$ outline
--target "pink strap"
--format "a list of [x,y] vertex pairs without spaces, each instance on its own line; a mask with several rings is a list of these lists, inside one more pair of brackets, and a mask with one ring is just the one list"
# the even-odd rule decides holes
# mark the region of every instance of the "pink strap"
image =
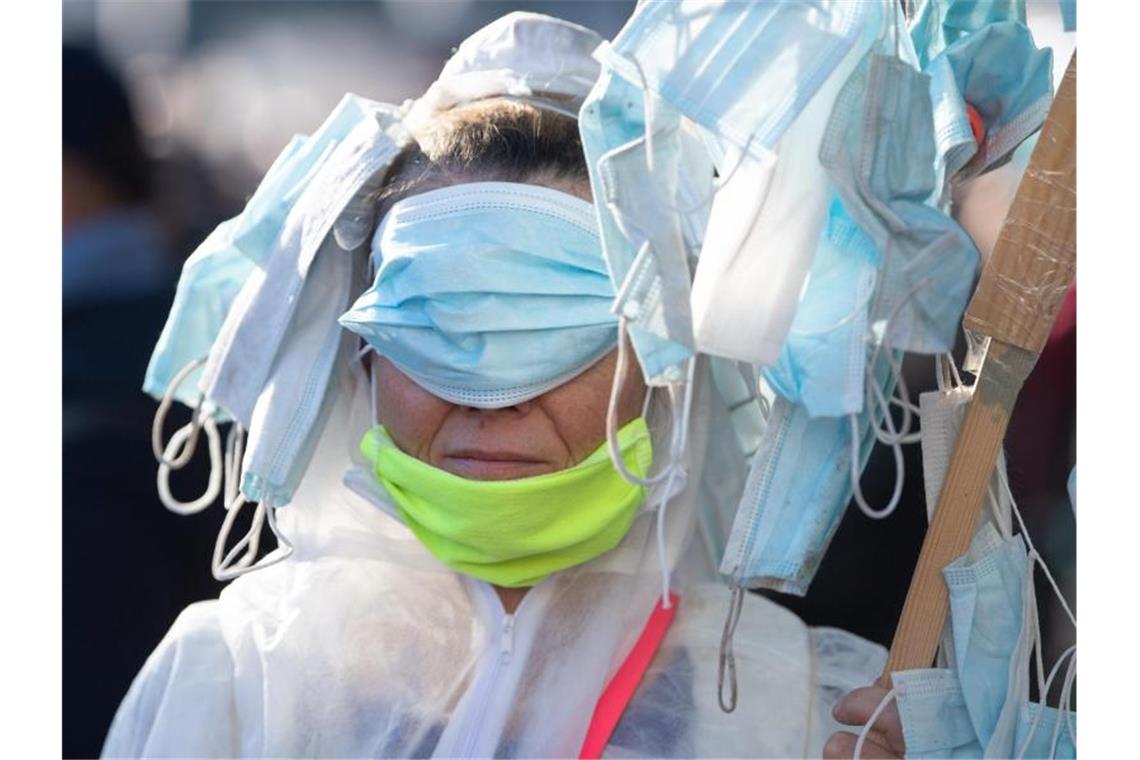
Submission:
[[611,736],[650,664],[673,620],[680,597],[676,594],[670,593],[670,608],[665,608],[659,598],[638,640],[608,685],[598,701],[580,752],[580,758],[592,760],[601,756]]

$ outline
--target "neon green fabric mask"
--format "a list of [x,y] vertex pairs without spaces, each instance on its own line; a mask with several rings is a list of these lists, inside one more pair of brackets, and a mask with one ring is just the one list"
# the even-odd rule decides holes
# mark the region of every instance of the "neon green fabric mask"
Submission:
[[[577,465],[559,472],[513,480],[484,481],[463,478],[432,466],[399,450],[381,426],[365,434],[360,449],[380,483],[387,489],[405,523],[436,558],[457,571],[504,587],[531,587],[553,573],[588,561],[615,547],[625,535],[645,497],[645,488],[629,483],[614,469],[605,443]],[[652,444],[644,418],[637,417],[617,433],[622,458],[630,472],[644,479],[652,462]]]

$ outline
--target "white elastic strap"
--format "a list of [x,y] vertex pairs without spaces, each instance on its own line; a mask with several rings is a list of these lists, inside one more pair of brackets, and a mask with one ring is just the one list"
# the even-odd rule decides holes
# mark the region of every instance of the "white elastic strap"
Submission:
[[[734,712],[737,704],[738,690],[733,645],[734,633],[740,618],[745,591],[741,583],[739,567],[734,571],[730,591],[729,609],[722,632],[718,662],[718,702],[721,709],[725,714]],[[728,694],[726,699],[725,689],[726,681],[728,686]]]
[[858,415],[848,415],[850,435],[850,473],[853,497],[862,512],[868,517],[875,520],[884,519],[892,514],[900,503],[905,479],[905,466],[900,443],[891,446],[895,458],[896,476],[894,491],[888,504],[879,511],[869,506],[861,490],[859,462],[860,456],[859,446]]
[[1051,739],[1050,750],[1050,758],[1055,758],[1062,725],[1062,717],[1066,718],[1065,722],[1072,734],[1073,730],[1071,722],[1067,719],[1068,710],[1071,700],[1071,690],[1076,674],[1076,652],[1074,651],[1070,658],[1061,692],[1058,713]]
[[174,395],[185,380],[191,373],[206,362],[208,358],[204,357],[190,362],[175,375],[164,394],[153,420],[151,440],[153,453],[159,463],[173,469],[179,469],[185,466],[191,459],[197,446],[199,431],[202,425],[202,416],[201,412],[205,396],[200,394],[190,423],[186,426],[189,430],[189,435],[184,437],[185,446],[177,455],[168,454],[169,445],[162,444],[162,432],[167,415],[174,401]]
[[1077,628],[1077,620],[1048,567],[1035,548],[1012,493],[1007,479],[1002,478],[1002,483],[1019,526],[1021,534],[1029,549],[1031,558],[1035,558],[1036,564],[1041,567],[1057,598],[1074,627]]
[[[1072,663],[1075,658],[1076,644],[1069,647],[1058,657],[1045,682],[1044,690],[1039,690],[1040,708],[1034,718],[1027,733],[1017,756],[1018,760],[1024,758],[1032,739],[1039,727],[1048,701],[1047,696],[1049,691],[1062,663],[1069,657],[1070,665],[1066,669],[1066,674],[1064,681],[1068,682],[1070,673],[1072,669]],[[1072,732],[1070,723],[1070,732]]]
[[[280,531],[276,523],[275,507],[266,507],[264,503],[257,503],[250,528],[247,532],[224,557],[222,555],[235,519],[243,506],[249,502],[239,495],[238,499],[228,510],[215,543],[212,565],[212,573],[218,581],[228,581],[250,572],[268,567],[284,560],[293,554],[294,546]],[[278,547],[255,564],[253,562],[259,547],[261,528],[267,523],[278,543]],[[244,551],[242,557],[237,560],[237,555]]]
[[859,461],[859,434],[857,426],[857,415],[849,415],[851,459],[850,468],[853,496],[861,511],[871,519],[883,519],[892,514],[900,502],[905,478],[905,465],[901,446],[921,440],[921,434],[910,430],[914,419],[918,417],[917,410],[909,400],[909,394],[901,366],[889,351],[887,355],[890,370],[896,381],[896,390],[900,397],[898,404],[904,413],[900,431],[896,430],[890,408],[890,401],[885,397],[874,378],[873,369],[890,333],[890,329],[903,306],[911,300],[920,290],[931,282],[930,278],[924,278],[914,285],[893,308],[886,322],[883,341],[876,345],[866,368],[865,384],[870,392],[870,397],[865,402],[875,400],[883,414],[883,423],[887,428],[885,434],[879,425],[875,425],[876,439],[892,448],[896,469],[896,479],[892,497],[884,508],[876,510],[869,506],[861,490]]
[[[616,469],[626,481],[639,486],[649,487],[667,479],[673,466],[673,462],[669,462],[654,476],[647,478],[640,478],[629,471],[622,458],[617,436],[618,426],[618,409],[621,392],[628,374],[627,321],[625,317],[619,317],[618,338],[618,351],[616,365],[606,417],[606,429],[607,443],[610,457]],[[675,441],[677,432],[675,426],[671,436]],[[674,448],[671,444],[670,454]],[[672,421],[676,422],[676,414]]]
[[[167,456],[160,457],[160,462],[157,474],[157,488],[160,501],[169,511],[182,515],[194,514],[203,510],[215,501],[222,487],[222,460],[220,436],[217,430],[216,424],[212,418],[207,417],[202,425],[207,436],[210,462],[210,473],[206,491],[198,498],[188,502],[179,501],[171,493],[169,484],[170,472],[174,467],[170,464]],[[188,425],[177,430],[168,443],[166,454],[170,455],[185,443],[186,439],[196,434],[192,426]]]
[[[690,359],[683,396],[681,420],[681,436],[673,438],[679,441],[677,450],[671,452],[669,468],[670,473],[665,482],[656,514],[656,537],[659,566],[662,582],[662,607],[669,610],[672,605],[670,595],[671,572],[669,566],[665,532],[665,521],[668,505],[674,495],[673,489],[676,476],[685,472],[684,461],[688,427],[690,419],[696,359]],[[670,387],[671,394],[676,392],[675,388]]]
[[862,728],[856,742],[853,754],[853,760],[858,760],[861,755],[865,741],[873,725],[897,694],[895,689],[891,687],[883,697],[867,721]]

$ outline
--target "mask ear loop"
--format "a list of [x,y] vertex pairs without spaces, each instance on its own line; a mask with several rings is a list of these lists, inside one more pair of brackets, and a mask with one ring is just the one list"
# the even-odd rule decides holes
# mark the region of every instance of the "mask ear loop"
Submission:
[[[226,514],[216,539],[211,564],[212,575],[219,581],[231,580],[251,571],[264,568],[282,561],[293,554],[294,546],[280,531],[276,522],[275,507],[268,507],[263,503],[256,503],[249,530],[229,551],[224,551],[237,516],[248,502],[241,494],[239,485],[240,467],[244,452],[245,430],[235,421],[228,438],[225,462],[226,484],[225,508]],[[254,561],[259,550],[262,528],[267,522],[278,543],[279,547],[254,565]]]
[[[1040,698],[1040,707],[1027,732],[1017,756],[1018,760],[1024,758],[1032,739],[1039,727],[1047,705],[1047,695],[1052,686],[1053,680],[1059,672],[1061,664],[1068,658],[1070,662],[1063,681],[1067,682],[1075,658],[1076,644],[1069,647],[1060,655],[1050,671]],[[1070,722],[1070,733],[1075,737]]]
[[188,463],[195,452],[203,419],[202,411],[205,395],[200,393],[191,421],[183,429],[188,429],[188,434],[182,438],[185,445],[176,455],[168,454],[169,445],[164,446],[162,442],[162,432],[167,415],[173,403],[175,393],[188,376],[207,361],[206,357],[192,360],[174,376],[164,394],[153,420],[151,440],[153,453],[160,465],[165,465],[172,469],[180,469]]
[[882,713],[897,696],[896,690],[892,687],[883,697],[861,729],[857,739],[853,754],[853,760],[859,760],[862,754],[864,743],[874,724],[878,719]]
[[[682,485],[678,487],[678,492],[683,486],[686,470],[683,460],[687,446],[687,432],[690,420],[696,361],[694,357],[688,360],[688,368],[682,402],[682,412],[680,416],[680,435],[673,438],[677,443],[676,448],[671,454],[669,468],[670,472],[661,494],[656,516],[656,535],[659,569],[662,580],[662,607],[667,610],[672,606],[670,590],[671,579],[665,535],[665,522],[668,505],[675,494],[676,476],[682,477]],[[676,394],[676,389],[670,388],[671,393]]]
[[[622,457],[617,439],[618,419],[618,408],[621,392],[628,374],[628,366],[629,362],[627,344],[628,331],[627,318],[619,316],[618,337],[618,354],[606,417],[606,432],[609,454],[615,468],[628,483],[645,487],[652,486],[667,479],[674,465],[671,460],[655,475],[644,479],[629,471]],[[675,426],[671,433],[670,455],[675,452],[678,432]],[[678,416],[674,413],[674,420]]]
[[903,396],[899,404],[903,412],[901,431],[896,429],[890,407],[890,402],[884,395],[875,380],[873,370],[894,322],[903,307],[931,282],[930,278],[924,278],[913,286],[893,308],[886,322],[883,341],[876,345],[867,364],[865,383],[870,395],[865,402],[875,401],[883,415],[883,423],[887,428],[885,434],[879,426],[875,424],[875,434],[878,441],[892,448],[896,469],[896,479],[892,496],[887,505],[878,511],[870,507],[861,489],[860,479],[858,415],[848,415],[850,438],[850,469],[853,497],[861,511],[870,519],[884,519],[894,512],[901,500],[905,477],[905,464],[901,446],[921,439],[920,433],[910,431],[914,419],[917,415],[917,410],[909,400],[909,394],[901,368],[889,351],[887,355],[890,370],[896,381],[897,391]]
[[[170,471],[174,469],[166,456],[161,458],[157,474],[157,487],[159,499],[166,509],[179,515],[188,515],[200,512],[212,504],[216,499],[222,487],[221,446],[220,438],[214,419],[207,417],[202,425],[207,437],[210,462],[210,474],[206,491],[198,498],[188,502],[179,501],[171,493],[169,483]],[[191,426],[187,425],[176,431],[167,444],[166,454],[172,455],[187,439],[196,434]]]
[[[739,574],[739,566],[734,572],[730,590],[729,611],[723,627],[718,660],[718,701],[721,711],[729,715],[736,709],[738,696],[738,686],[734,654],[732,644],[735,632],[741,613],[745,593]],[[727,699],[725,691],[726,680],[728,685]]]
[[1074,747],[1076,743],[1075,730],[1071,722],[1071,690],[1076,674],[1076,664],[1077,658],[1075,650],[1070,657],[1060,697],[1060,703],[1051,742],[1050,757],[1055,759],[1062,725],[1062,717],[1073,739]]

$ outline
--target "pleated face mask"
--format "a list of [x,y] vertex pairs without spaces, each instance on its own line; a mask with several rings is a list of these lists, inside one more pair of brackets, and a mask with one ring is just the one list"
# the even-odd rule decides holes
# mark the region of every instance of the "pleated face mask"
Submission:
[[482,408],[507,407],[546,392],[574,377],[616,347],[618,321],[611,311],[614,292],[602,257],[592,205],[574,196],[537,185],[478,181],[426,192],[397,202],[381,222],[371,250],[377,272],[374,283],[339,320],[342,325],[363,338],[426,391],[453,403]]
[[[382,426],[367,432],[360,449],[377,479],[391,496],[403,521],[439,561],[459,572],[500,586],[529,588],[553,573],[590,561],[618,545],[629,529],[646,494],[646,487],[629,483],[615,469],[605,443],[572,468],[543,475],[512,480],[473,480],[459,477],[406,454],[395,445]],[[643,479],[649,471],[653,456],[650,436],[644,418],[637,417],[618,432],[618,446],[627,469]]]

